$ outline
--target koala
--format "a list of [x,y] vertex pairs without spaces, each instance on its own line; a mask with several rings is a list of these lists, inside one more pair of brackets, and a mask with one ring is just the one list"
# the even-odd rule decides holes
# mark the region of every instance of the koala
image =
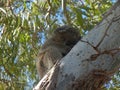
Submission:
[[62,26],[58,28],[54,31],[52,37],[47,40],[46,41],[41,48],[39,53],[38,55],[38,59],[36,63],[37,70],[40,77],[41,78],[50,70],[55,63],[66,55],[67,55],[67,54],[72,48],[81,38],[81,36],[79,32],[76,28],[72,28],[74,27],[67,25],[63,25],[65,26]]

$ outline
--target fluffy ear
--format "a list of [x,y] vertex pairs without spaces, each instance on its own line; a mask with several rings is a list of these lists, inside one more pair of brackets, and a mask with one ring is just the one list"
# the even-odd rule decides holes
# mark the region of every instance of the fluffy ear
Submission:
[[57,28],[54,32],[55,33],[64,33],[69,31],[69,32],[73,33],[77,31],[77,29],[69,25],[64,25],[62,26]]

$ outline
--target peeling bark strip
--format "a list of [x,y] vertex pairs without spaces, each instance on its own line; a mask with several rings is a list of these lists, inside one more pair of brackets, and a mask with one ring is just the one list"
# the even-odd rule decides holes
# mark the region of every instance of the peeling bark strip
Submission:
[[104,18],[102,22],[100,23],[92,30],[80,41],[75,46],[70,52],[69,54],[62,59],[59,63],[58,65],[57,63],[39,83],[34,89],[35,90],[101,90],[103,85],[108,81],[109,81],[111,76],[119,69],[120,65],[120,20],[120,0],[118,0],[118,2],[106,13]]

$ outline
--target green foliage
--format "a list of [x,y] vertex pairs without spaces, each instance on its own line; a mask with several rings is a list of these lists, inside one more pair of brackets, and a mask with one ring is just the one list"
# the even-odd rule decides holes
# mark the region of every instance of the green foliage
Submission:
[[[84,2],[81,0],[69,0],[65,2],[64,3],[59,0],[34,0],[34,2],[33,2],[29,0],[1,0],[0,5],[0,57],[0,90],[30,90],[33,86],[38,80],[35,64],[36,57],[39,50],[44,41],[53,31],[57,26],[65,24],[70,24],[78,28],[79,29],[81,34],[83,35],[97,24],[102,19],[102,15],[110,6],[111,8],[112,2],[109,0],[85,0]],[[116,78],[113,78],[113,82],[114,80]],[[61,5],[64,4],[63,6]]]

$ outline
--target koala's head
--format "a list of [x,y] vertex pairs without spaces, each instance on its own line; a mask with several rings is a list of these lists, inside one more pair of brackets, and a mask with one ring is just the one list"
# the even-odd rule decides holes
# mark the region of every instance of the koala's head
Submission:
[[62,39],[64,43],[69,46],[69,45],[73,46],[81,39],[81,35],[80,34],[78,29],[77,31],[77,29],[73,27],[68,25],[63,25],[65,26],[62,26],[58,28],[54,31],[54,35],[60,39],[61,41]]

